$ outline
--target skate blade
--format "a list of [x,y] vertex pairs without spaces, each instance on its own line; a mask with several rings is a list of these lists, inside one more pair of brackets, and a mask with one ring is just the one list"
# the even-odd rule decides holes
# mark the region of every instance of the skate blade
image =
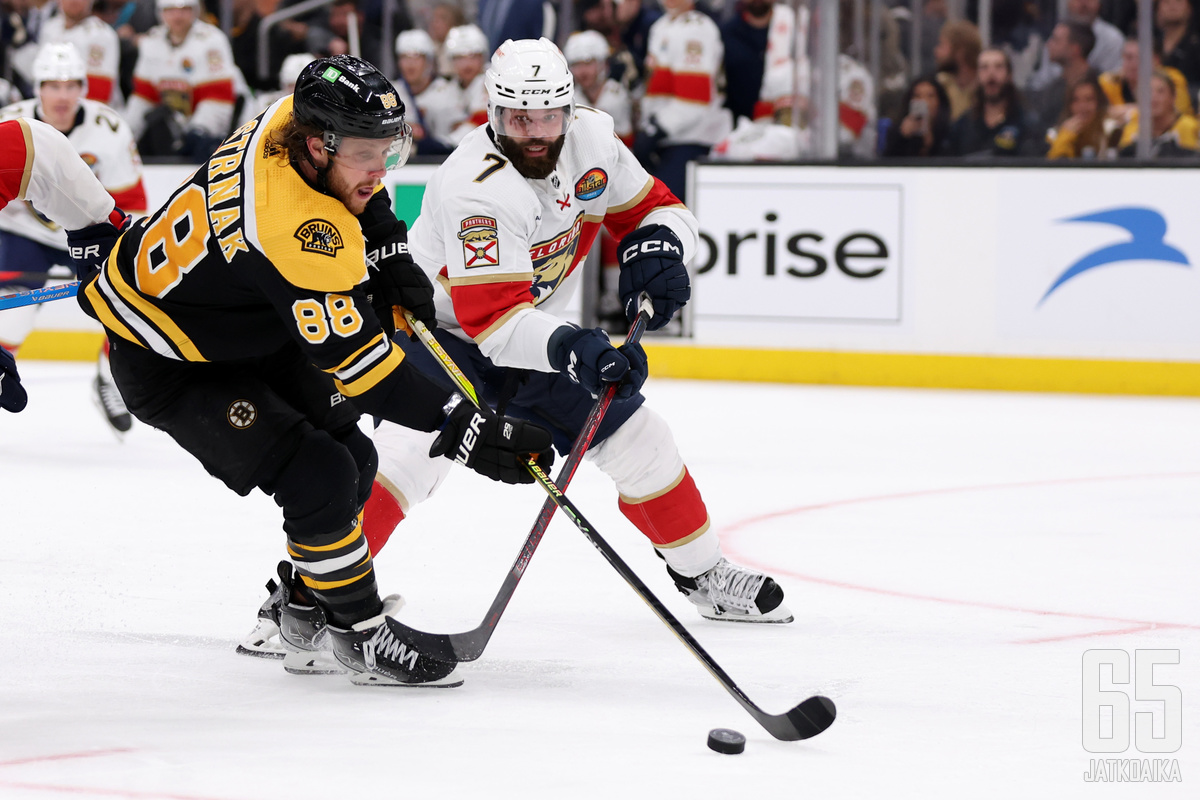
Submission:
[[301,675],[318,675],[341,674],[348,670],[329,653],[321,651],[311,651],[307,652],[293,651],[289,649],[284,656],[283,669],[290,674]]
[[263,649],[255,649],[244,644],[238,644],[235,650],[237,654],[254,657],[275,660],[280,660],[286,656],[282,651]]
[[710,607],[697,607],[701,617],[714,621],[759,624],[786,624],[794,621],[794,616],[786,606],[780,605],[768,613],[761,615],[742,614],[734,612],[720,612]]
[[269,620],[259,618],[257,622],[255,629],[245,636],[235,649],[238,654],[271,659],[284,659],[285,651],[279,639],[279,627]]
[[395,680],[386,676],[370,673],[351,672],[349,677],[351,682],[359,686],[373,686],[393,688],[452,688],[461,686],[465,681],[456,669],[446,676],[434,681],[407,683]]

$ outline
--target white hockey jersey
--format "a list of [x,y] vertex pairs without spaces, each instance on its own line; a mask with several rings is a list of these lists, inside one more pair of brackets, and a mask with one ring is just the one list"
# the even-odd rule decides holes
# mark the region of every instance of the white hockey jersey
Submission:
[[545,180],[529,180],[519,174],[493,142],[487,125],[473,130],[428,180],[419,216],[408,236],[411,256],[434,280],[438,325],[477,345],[495,364],[551,372],[547,346],[581,278],[581,266],[602,224],[619,240],[637,227],[661,223],[679,234],[686,261],[697,251],[697,220],[659,180],[650,177],[627,148],[614,135],[612,118],[601,112],[581,106],[570,127],[555,171]]
[[666,136],[664,144],[691,144],[712,145],[732,131],[732,114],[723,106],[724,98],[718,83],[722,75],[724,48],[719,29],[713,19],[693,9],[676,16],[663,16],[653,23],[649,32],[646,65],[649,71],[642,111],[643,120],[654,119]]
[[117,33],[111,26],[94,16],[89,16],[75,26],[67,28],[65,16],[58,14],[46,21],[39,34],[39,44],[56,43],[70,43],[76,48],[86,65],[88,84],[87,98],[105,103],[116,108],[124,106],[124,99],[120,93],[119,78],[120,45]]
[[126,115],[132,125],[136,140],[144,131],[146,114],[156,105],[163,104],[189,118],[188,127],[212,136],[225,137],[231,130],[235,92],[234,65],[230,42],[219,28],[198,20],[194,22],[183,42],[178,47],[170,43],[165,25],[155,26],[142,38],[133,77],[133,94],[128,101]]
[[[142,176],[142,166],[129,126],[114,110],[102,103],[84,99],[81,104],[75,127],[66,136],[77,157],[82,159],[115,202],[124,211],[137,214],[146,213],[147,202]],[[35,202],[12,203],[0,211],[0,229],[64,251],[67,247],[65,231],[55,215]],[[22,118],[36,118],[38,101],[30,99],[0,109],[0,121]]]
[[769,26],[763,78],[759,99],[754,111],[755,120],[773,116],[779,105],[790,102],[790,97],[795,94],[810,96],[810,64],[807,55],[807,43],[809,20],[809,8],[801,5],[798,25],[795,11],[788,5],[777,3],[773,7]]
[[20,118],[0,122],[0,210],[4,210],[15,202],[27,201],[35,204],[58,223],[68,229],[75,230],[101,222],[114,211],[114,201],[79,158],[74,157],[71,143],[54,128],[35,119]]
[[442,77],[436,77],[425,90],[416,96],[415,102],[425,123],[426,135],[447,144],[451,143],[451,134],[458,125],[466,119],[466,114],[461,97],[461,91],[456,82]]
[[593,103],[582,88],[576,83],[576,101],[578,105],[591,107],[603,111],[613,118],[615,135],[628,145],[632,144],[634,133],[632,121],[633,104],[628,90],[615,80],[610,78],[605,80],[598,97]]

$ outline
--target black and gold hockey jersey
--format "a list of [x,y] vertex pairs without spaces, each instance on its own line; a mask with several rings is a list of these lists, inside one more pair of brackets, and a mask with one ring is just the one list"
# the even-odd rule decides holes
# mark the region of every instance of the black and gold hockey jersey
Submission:
[[[268,135],[289,120],[293,99],[288,95],[233,133],[159,211],[135,223],[119,240],[103,269],[80,292],[81,303],[110,333],[148,349],[165,358],[193,362],[227,362],[270,355],[294,340],[314,364],[334,377],[337,388],[365,411],[392,419],[398,414],[414,424],[414,409],[384,408],[401,381],[411,390],[411,369],[400,369],[404,352],[386,337],[364,292],[367,275],[364,238],[359,222],[340,201],[309,186]],[[422,408],[419,427],[429,430],[439,419],[440,403],[435,414]],[[435,398],[423,397],[419,405],[425,406]]]

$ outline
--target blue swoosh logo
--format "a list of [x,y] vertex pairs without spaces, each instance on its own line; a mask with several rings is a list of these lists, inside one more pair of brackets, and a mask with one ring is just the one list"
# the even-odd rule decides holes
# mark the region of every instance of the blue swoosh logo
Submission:
[[1126,261],[1159,261],[1190,266],[1190,262],[1181,250],[1163,241],[1167,227],[1164,217],[1153,209],[1127,206],[1060,220],[1064,222],[1091,222],[1113,225],[1127,231],[1131,236],[1131,240],[1104,247],[1082,257],[1063,272],[1049,288],[1038,303],[1039,306],[1057,289],[1067,281],[1093,268]]

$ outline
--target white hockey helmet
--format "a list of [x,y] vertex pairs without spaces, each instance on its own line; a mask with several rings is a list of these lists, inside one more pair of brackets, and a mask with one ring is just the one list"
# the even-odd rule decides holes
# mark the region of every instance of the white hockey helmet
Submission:
[[535,110],[562,108],[562,128],[557,135],[565,134],[575,113],[573,76],[561,51],[548,39],[544,37],[537,40],[507,40],[497,49],[485,74],[485,85],[488,95],[489,123],[498,135],[528,138],[521,131],[509,130],[499,110],[503,108]]
[[278,77],[281,89],[285,89],[290,86],[294,87],[301,72],[306,66],[317,59],[316,55],[309,53],[294,53],[289,55],[283,60]]
[[46,81],[81,81],[85,95],[87,88],[87,69],[82,57],[74,45],[70,43],[50,43],[42,46],[37,53],[31,69],[35,90],[40,95],[41,84]]
[[192,7],[199,15],[200,11],[200,0],[156,0],[156,9],[160,12],[165,9],[172,8],[177,8]]
[[396,56],[407,55],[424,55],[432,62],[435,56],[436,48],[433,40],[429,34],[423,30],[414,28],[400,32],[396,38],[394,47]]
[[446,54],[451,57],[474,55],[482,55],[486,57],[489,47],[487,36],[479,27],[473,24],[466,24],[449,29],[444,44]]
[[606,62],[610,54],[609,44],[602,34],[593,30],[587,30],[574,33],[570,35],[565,44],[563,52],[568,64],[590,61]]

